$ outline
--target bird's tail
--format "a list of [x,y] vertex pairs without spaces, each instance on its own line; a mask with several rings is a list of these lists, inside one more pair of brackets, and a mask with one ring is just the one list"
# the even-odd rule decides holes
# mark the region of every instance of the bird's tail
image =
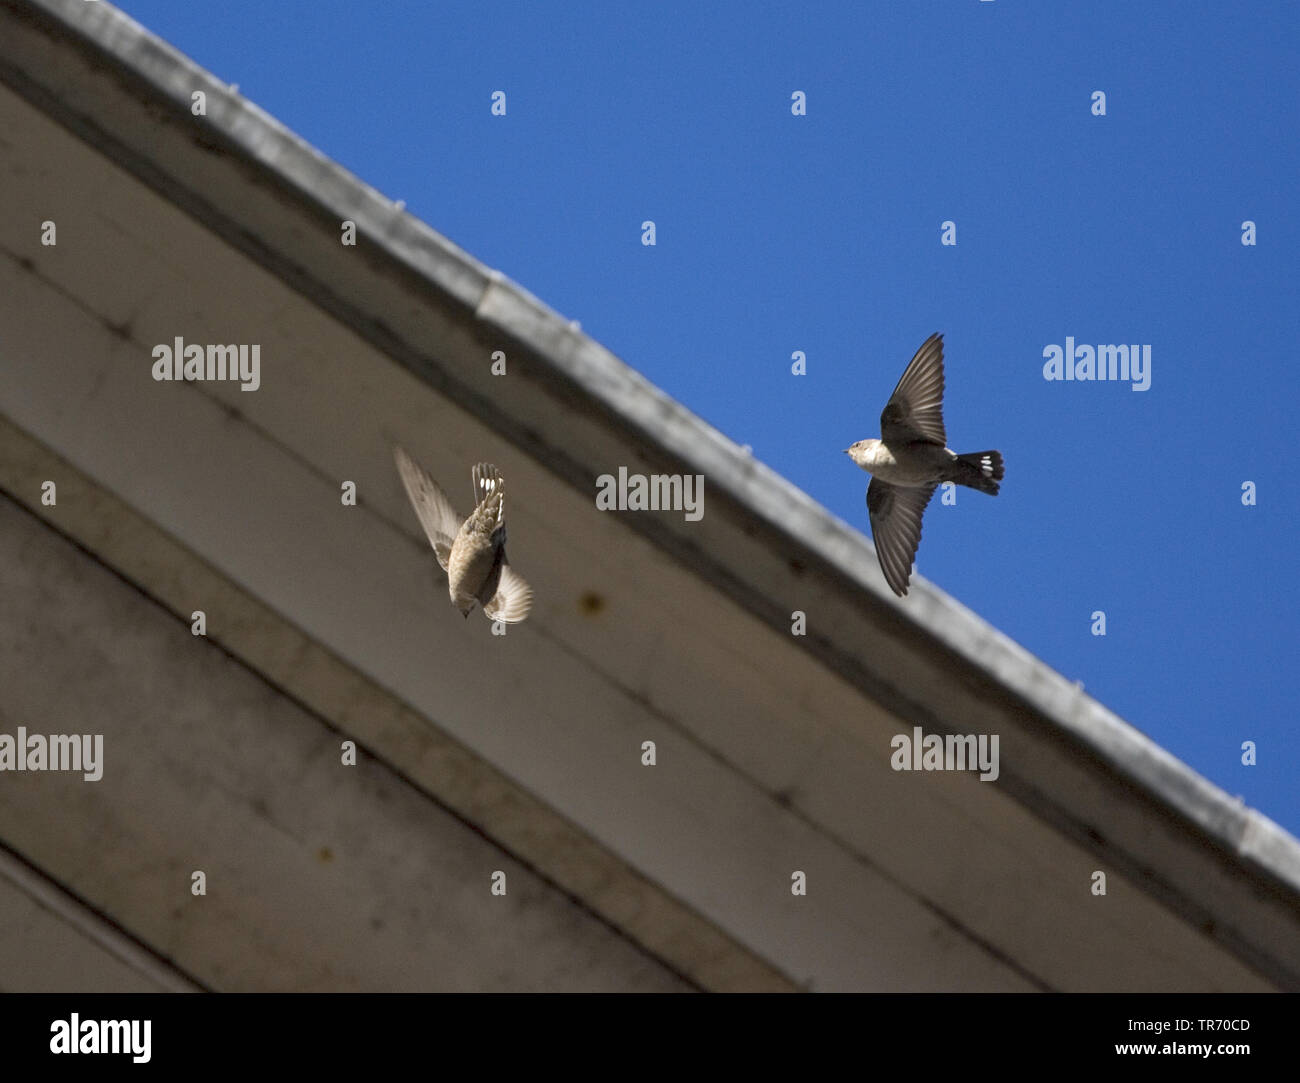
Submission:
[[499,493],[503,493],[504,485],[502,475],[496,466],[488,463],[478,463],[472,469],[472,477],[475,493],[475,502],[477,506],[490,497]]
[[1000,487],[999,482],[1004,478],[1004,462],[1001,453],[995,450],[989,450],[958,455],[952,480],[958,483],[991,495],[997,495]]

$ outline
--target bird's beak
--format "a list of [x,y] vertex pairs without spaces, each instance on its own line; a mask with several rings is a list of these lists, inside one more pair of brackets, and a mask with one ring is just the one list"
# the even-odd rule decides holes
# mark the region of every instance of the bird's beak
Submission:
[[849,449],[843,449],[844,453],[850,453],[852,449],[848,448]]

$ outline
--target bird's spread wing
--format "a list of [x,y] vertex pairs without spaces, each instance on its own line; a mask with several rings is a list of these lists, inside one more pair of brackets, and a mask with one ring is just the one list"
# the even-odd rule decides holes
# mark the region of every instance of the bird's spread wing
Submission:
[[868,488],[866,499],[877,556],[886,581],[895,594],[901,597],[907,594],[911,569],[921,537],[923,513],[937,485],[909,488],[888,484],[874,477]]
[[426,471],[422,468],[399,446],[394,449],[394,458],[408,497],[443,569],[447,569],[451,548],[460,527],[461,522],[444,492]]
[[484,613],[490,620],[498,620],[508,623],[520,623],[528,616],[533,600],[533,591],[525,580],[503,561],[498,587],[495,595],[491,601],[484,605]]
[[946,436],[942,413],[944,378],[941,333],[930,336],[918,350],[906,369],[881,415],[881,437],[886,445],[922,441],[945,446]]

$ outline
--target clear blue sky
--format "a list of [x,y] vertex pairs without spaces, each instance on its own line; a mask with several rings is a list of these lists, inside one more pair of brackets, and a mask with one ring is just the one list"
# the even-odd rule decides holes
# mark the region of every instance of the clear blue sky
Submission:
[[[1008,474],[997,499],[961,489],[956,508],[931,505],[917,569],[1218,784],[1300,835],[1300,732],[1295,713],[1299,520],[1292,466],[1300,320],[1300,142],[1297,138],[1299,7],[1290,3],[979,2],[670,4],[492,3],[119,0],[121,7],[355,173],[483,261],[504,272],[849,523],[869,534],[863,475],[840,450],[878,431],[878,415],[910,355],[932,330],[946,333],[948,443],[959,451],[1001,448]],[[1152,386],[1044,381],[1044,347],[1075,342],[1151,344]],[[1244,740],[1258,743],[1258,766],[1240,764]],[[807,353],[808,375],[790,375],[792,351]],[[807,93],[807,116],[791,116],[791,92]],[[657,223],[657,246],[639,243],[644,219]],[[1258,245],[1242,246],[1242,221],[1257,222]],[[956,222],[957,246],[940,246],[943,221]],[[1092,611],[1106,612],[1107,636],[1090,634]],[[1242,506],[1242,482],[1258,485],[1258,506]],[[489,114],[495,90],[506,91],[507,116]],[[1106,92],[1106,116],[1090,112],[1095,90]]]

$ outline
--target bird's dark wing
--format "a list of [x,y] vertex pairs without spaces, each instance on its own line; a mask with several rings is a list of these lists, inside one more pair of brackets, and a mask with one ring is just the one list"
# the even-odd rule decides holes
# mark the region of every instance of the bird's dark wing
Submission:
[[911,570],[921,537],[923,513],[937,486],[907,488],[889,484],[874,477],[868,488],[866,498],[876,552],[886,582],[896,595],[901,597],[907,594]]
[[447,570],[451,548],[460,527],[461,522],[445,494],[428,473],[422,468],[399,446],[394,448],[394,457],[404,488],[442,568]]
[[946,436],[942,413],[944,387],[943,350],[942,335],[936,332],[924,342],[911,360],[881,415],[881,437],[886,445],[903,444],[919,441],[945,446]]

